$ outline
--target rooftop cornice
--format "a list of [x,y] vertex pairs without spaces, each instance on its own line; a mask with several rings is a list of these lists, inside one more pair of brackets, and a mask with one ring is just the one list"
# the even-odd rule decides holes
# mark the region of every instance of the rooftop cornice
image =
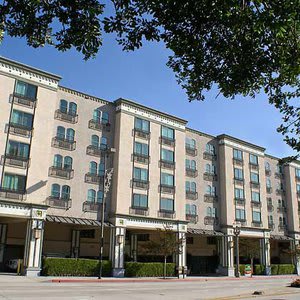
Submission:
[[186,126],[186,131],[188,131],[199,135],[200,136],[204,136],[212,139],[216,139],[216,136],[211,135],[200,131],[198,130],[187,127]]

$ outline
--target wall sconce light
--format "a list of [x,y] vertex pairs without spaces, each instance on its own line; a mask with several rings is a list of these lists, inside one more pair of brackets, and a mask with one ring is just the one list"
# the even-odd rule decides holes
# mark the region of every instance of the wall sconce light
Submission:
[[117,242],[118,244],[122,244],[124,241],[124,235],[117,235]]
[[40,239],[41,237],[42,230],[39,228],[34,228],[33,231],[33,235],[35,239]]
[[234,242],[233,241],[229,241],[229,247],[231,250],[234,246]]

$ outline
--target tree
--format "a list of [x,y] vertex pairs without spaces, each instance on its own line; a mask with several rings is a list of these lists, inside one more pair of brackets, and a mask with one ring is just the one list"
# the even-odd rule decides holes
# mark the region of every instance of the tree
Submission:
[[249,259],[250,259],[250,263],[252,272],[251,273],[251,277],[252,277],[254,270],[254,259],[260,256],[260,246],[258,242],[259,241],[255,241],[248,239],[241,239],[239,244],[240,246],[240,250],[243,255],[244,256]]
[[168,49],[174,53],[169,58],[167,65],[174,70],[179,82],[186,91],[190,100],[204,100],[206,91],[208,91],[215,85],[223,96],[231,99],[238,95],[256,97],[259,92],[265,92],[270,102],[282,113],[283,123],[277,130],[284,135],[284,140],[296,151],[300,151],[300,108],[296,100],[300,95],[300,2],[287,0],[227,0],[176,1],[156,0],[110,0],[114,7],[112,14],[104,16],[105,3],[95,0],[7,0],[0,5],[1,30],[11,36],[25,37],[29,45],[36,47],[52,44],[59,50],[64,51],[73,47],[83,53],[85,59],[95,56],[102,43],[101,36],[102,32],[117,34],[117,40],[125,51],[134,50],[142,46],[144,41],[163,41]]

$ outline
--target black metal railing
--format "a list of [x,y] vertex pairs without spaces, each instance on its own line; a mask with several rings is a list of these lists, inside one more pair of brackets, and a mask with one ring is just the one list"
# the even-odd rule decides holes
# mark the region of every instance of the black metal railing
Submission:
[[260,187],[260,183],[259,182],[255,182],[251,181],[250,183],[250,187],[253,189],[254,188],[255,189],[259,189]]
[[22,105],[20,106],[25,106],[30,108],[34,108],[36,105],[37,99],[27,97],[23,95],[16,93],[15,93],[11,95],[11,102],[13,102],[15,104]]
[[68,210],[70,207],[71,209],[72,200],[70,199],[64,199],[64,198],[49,196],[46,200],[47,205],[51,206],[50,207],[63,209]]
[[132,155],[132,159],[135,163],[136,162],[143,164],[149,164],[150,160],[150,156],[148,155],[141,154],[137,153],[133,153]]
[[74,175],[74,171],[73,169],[60,167],[53,166],[49,168],[49,176],[54,177],[69,179],[72,179]]
[[217,225],[219,222],[217,217],[213,217],[208,216],[204,217],[204,224],[207,225]]
[[85,201],[83,204],[83,211],[86,212],[97,212],[101,211],[102,207],[102,203],[93,202],[89,201]]
[[0,187],[0,197],[3,198],[11,200],[17,200],[22,201],[26,200],[26,192],[23,190],[16,190],[3,187]]
[[216,154],[210,153],[205,151],[203,154],[203,159],[210,160],[216,160],[217,158]]
[[190,200],[197,200],[198,198],[198,192],[194,191],[186,191],[186,198]]
[[27,137],[31,137],[33,128],[31,127],[26,126],[19,124],[11,122],[9,122],[8,129],[10,134],[16,135],[19,136]]
[[235,198],[234,200],[237,206],[238,205],[245,205],[245,198]]
[[133,188],[142,189],[147,189],[145,190],[149,189],[150,182],[145,180],[136,179],[132,179],[131,181],[131,185]]
[[159,140],[161,144],[166,145],[172,147],[174,147],[176,142],[175,139],[170,138],[161,136]]
[[194,214],[186,214],[186,220],[190,222],[191,223],[197,223],[198,221],[198,215]]
[[176,190],[175,186],[168,185],[162,184],[160,185],[159,186],[159,190],[161,193],[174,194],[175,192],[175,188]]
[[217,181],[217,175],[213,173],[211,173],[205,172],[203,175],[203,179],[209,181]]
[[192,156],[197,156],[197,149],[190,146],[191,145],[186,144],[185,146],[186,154]]
[[218,201],[218,197],[216,195],[212,195],[206,194],[204,196],[204,202],[206,202],[211,203],[216,202]]
[[265,175],[267,176],[271,176],[271,170],[269,170],[265,169]]
[[88,128],[100,131],[104,130],[105,131],[109,132],[111,130],[111,126],[110,123],[106,123],[98,122],[93,119],[91,119],[88,124]]
[[243,166],[244,163],[243,159],[233,158],[233,163],[234,165]]
[[138,215],[144,216],[148,216],[149,214],[149,209],[145,207],[130,207],[129,210],[129,214]]
[[169,169],[174,170],[175,168],[175,163],[174,161],[160,160],[160,167],[167,169]]
[[249,162],[251,163],[249,163],[249,168],[252,170],[259,170],[259,165],[254,163]]
[[151,136],[151,133],[147,131],[144,131],[140,129],[134,128],[133,131],[133,135],[136,137],[143,139],[149,140]]
[[257,201],[251,201],[251,207],[255,207],[260,208],[261,206],[261,202]]
[[14,167],[25,169],[29,167],[29,158],[24,157],[16,155],[8,154],[1,156],[1,162],[0,160],[1,165],[5,165],[9,166]]
[[244,179],[242,178],[234,178],[234,184],[237,185],[242,185],[240,186],[244,185]]
[[78,122],[78,116],[77,114],[73,114],[69,112],[64,112],[59,109],[58,108],[55,112],[55,114],[54,118],[60,120],[70,123],[74,124]]
[[186,168],[186,176],[192,177],[194,178],[198,176],[198,170],[190,168]]
[[67,150],[72,151],[76,149],[76,142],[68,139],[56,136],[52,140],[52,146],[58,148],[64,149]]
[[175,213],[174,211],[160,210],[158,212],[158,217],[162,218],[166,218],[173,219],[175,218]]
[[86,183],[97,184],[103,183],[104,177],[104,175],[94,174],[96,173],[90,173],[90,172],[85,174],[85,181]]

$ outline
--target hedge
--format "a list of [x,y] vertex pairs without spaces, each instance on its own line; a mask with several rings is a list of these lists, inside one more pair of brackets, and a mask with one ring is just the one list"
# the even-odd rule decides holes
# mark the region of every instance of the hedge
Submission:
[[[63,258],[45,258],[43,260],[42,275],[47,276],[97,276],[99,273],[99,260],[87,259]],[[102,272],[103,276],[111,276],[111,261],[103,261],[103,267]]]
[[[272,264],[271,267],[271,275],[275,275],[294,274],[295,272],[295,266],[292,264]],[[264,265],[254,265],[254,270],[253,274],[256,275],[264,275],[265,273],[265,269]],[[244,264],[240,264],[240,274],[243,275],[244,275],[245,266]]]
[[[125,277],[160,277],[164,275],[164,264],[162,263],[148,263],[130,262],[126,262],[125,265]],[[167,267],[166,272],[168,277],[176,276],[175,275],[175,264],[173,263],[167,263]]]

